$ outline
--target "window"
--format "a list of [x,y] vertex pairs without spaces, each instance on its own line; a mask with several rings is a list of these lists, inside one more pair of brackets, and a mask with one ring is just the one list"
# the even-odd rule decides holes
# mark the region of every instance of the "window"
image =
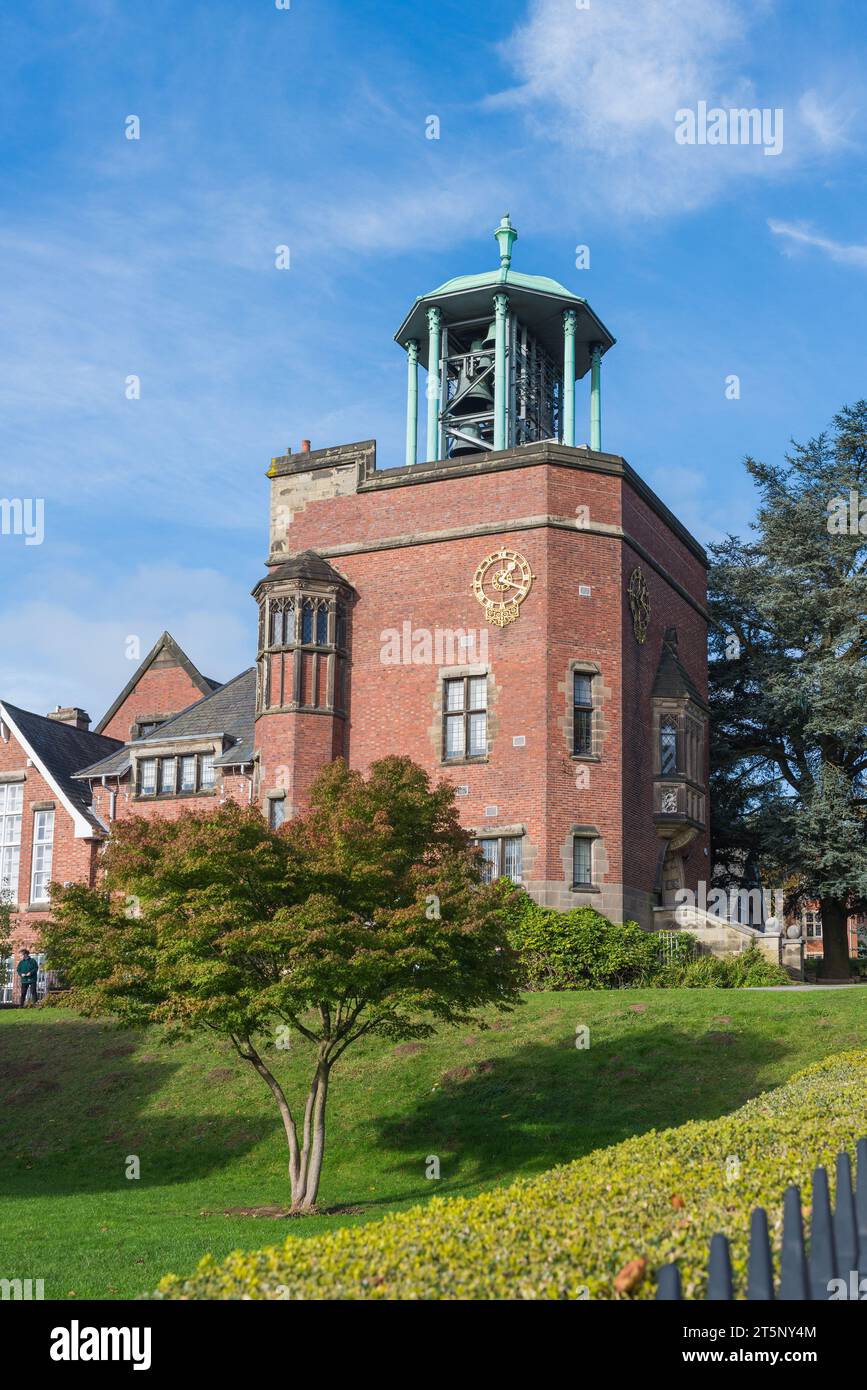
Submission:
[[200,790],[213,788],[215,784],[214,754],[171,756],[138,760],[138,797],[170,797],[181,793],[192,794]]
[[35,811],[34,822],[31,892],[30,901],[34,903],[48,901],[49,897],[48,887],[50,882],[52,862],[54,825],[54,810]]
[[335,617],[335,645],[340,649],[345,648],[346,638],[346,625],[344,607],[339,602],[336,606]]
[[573,840],[573,887],[583,887],[592,885],[592,853],[593,841],[591,837],[583,836],[575,836]]
[[807,911],[804,915],[804,920],[807,939],[822,939],[822,925],[820,913],[815,911]]
[[592,677],[578,672],[573,672],[573,755],[588,755],[592,753],[593,716]]
[[328,612],[326,604],[320,604],[317,609],[316,614],[316,645],[323,646],[327,645],[328,639]]
[[138,762],[139,776],[139,795],[154,795],[156,791],[157,764],[156,759],[145,759]]
[[285,817],[285,799],[281,797],[270,797],[268,800],[268,815],[269,825],[271,829],[277,829],[284,823]]
[[445,681],[444,716],[444,758],[453,760],[483,757],[487,754],[487,676],[450,679]]
[[482,874],[484,882],[490,882],[501,877],[507,877],[516,882],[522,882],[522,838],[518,836],[500,836],[502,837],[482,838],[477,841],[482,853]]
[[295,601],[291,598],[272,600],[270,606],[270,645],[275,646],[291,645],[295,640]]
[[134,737],[138,739],[148,737],[158,729],[166,720],[149,720],[151,721],[138,722],[135,727],[134,732]]
[[23,790],[23,783],[0,784],[0,899],[7,902],[17,902],[18,898]]
[[673,774],[677,772],[677,722],[672,716],[664,716],[660,723],[660,770],[663,775]]

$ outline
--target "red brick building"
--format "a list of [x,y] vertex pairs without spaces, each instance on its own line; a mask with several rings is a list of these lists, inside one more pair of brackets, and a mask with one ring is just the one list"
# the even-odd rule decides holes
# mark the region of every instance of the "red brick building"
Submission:
[[[671,924],[675,892],[708,879],[705,553],[624,459],[601,448],[601,361],[615,341],[584,300],[550,279],[511,270],[514,230],[505,217],[498,230],[500,268],[449,282],[414,303],[397,336],[407,360],[407,447],[404,467],[379,469],[373,441],[284,455],[271,461],[268,570],[252,591],[258,608],[256,665],[222,686],[202,676],[166,633],[92,733],[28,715],[63,741],[68,787],[32,768],[11,707],[0,765],[24,779],[20,863],[30,865],[37,806],[52,799],[58,813],[51,878],[93,878],[97,850],[115,818],[132,814],[169,815],[229,798],[256,803],[275,825],[303,809],[312,779],[324,763],[341,755],[359,770],[388,753],[402,752],[455,786],[463,822],[481,843],[489,874],[518,878],[538,900],[560,908],[589,903],[616,920],[631,916],[648,928]],[[590,375],[590,445],[575,444],[575,381]],[[427,458],[418,462],[418,371],[427,362]],[[18,888],[18,941],[33,940],[39,914]]]

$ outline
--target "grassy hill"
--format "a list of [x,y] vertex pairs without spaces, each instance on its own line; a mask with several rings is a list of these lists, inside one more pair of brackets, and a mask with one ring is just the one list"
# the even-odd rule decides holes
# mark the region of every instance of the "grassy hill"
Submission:
[[[643,991],[533,995],[511,1016],[489,1015],[490,1030],[448,1030],[423,1044],[362,1043],[335,1070],[321,1201],[326,1213],[297,1221],[226,1213],[235,1208],[286,1208],[288,1199],[282,1130],[264,1083],[228,1051],[204,1042],[164,1045],[158,1034],[128,1035],[57,1009],[0,1012],[0,1189],[3,1211],[3,1277],[44,1278],[46,1298],[129,1297],[154,1287],[166,1270],[191,1270],[206,1250],[217,1255],[370,1220],[433,1196],[471,1195],[656,1128],[722,1115],[830,1053],[863,1044],[865,999],[860,992]],[[291,1051],[270,1053],[270,1060],[296,1100],[306,1085],[309,1061],[306,1044],[293,1042]],[[592,1030],[589,1052],[575,1049],[575,1028],[584,1023]],[[441,1180],[425,1179],[427,1155],[441,1159]],[[140,1158],[140,1180],[125,1177],[129,1154]]]

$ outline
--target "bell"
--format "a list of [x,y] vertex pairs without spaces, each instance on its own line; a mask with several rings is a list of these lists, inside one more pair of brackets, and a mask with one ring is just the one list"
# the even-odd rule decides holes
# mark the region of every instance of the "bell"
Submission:
[[451,458],[483,452],[483,447],[477,425],[470,423],[462,428],[463,434],[478,442],[473,444],[470,439],[458,438],[452,438],[449,454]]
[[[462,361],[456,394],[457,402],[449,411],[458,416],[492,410],[494,398],[490,383],[490,377],[475,380],[489,364],[484,357],[480,360],[472,358]],[[476,343],[472,343],[472,351],[476,350]]]

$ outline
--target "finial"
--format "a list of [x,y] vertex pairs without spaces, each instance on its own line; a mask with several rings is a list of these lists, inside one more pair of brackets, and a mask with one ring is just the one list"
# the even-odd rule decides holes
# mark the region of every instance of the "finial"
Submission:
[[498,242],[500,250],[500,263],[502,271],[507,271],[510,265],[511,259],[512,245],[519,235],[512,225],[507,211],[501,219],[500,223],[494,234],[495,238]]

